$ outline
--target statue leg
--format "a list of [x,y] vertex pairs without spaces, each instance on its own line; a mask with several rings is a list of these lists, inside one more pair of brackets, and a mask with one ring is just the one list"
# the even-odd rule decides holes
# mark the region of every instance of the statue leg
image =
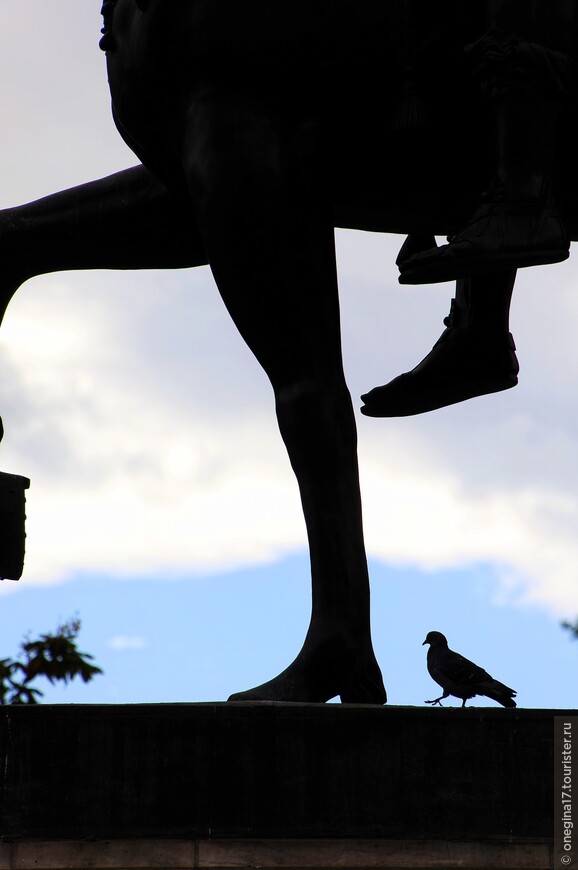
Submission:
[[312,580],[312,616],[304,644],[296,659],[280,675],[258,687],[232,696],[232,700],[269,700],[323,702],[340,695],[342,701],[383,704],[387,699],[370,638],[368,573],[363,540],[354,415],[342,368],[338,297],[332,222],[319,191],[324,168],[317,158],[317,130],[304,124],[281,134],[269,116],[236,99],[204,99],[191,107],[186,171],[211,267],[224,302],[242,335],[270,379],[274,392],[278,422],[300,490],[310,549]]
[[28,204],[0,211],[1,280],[0,285],[0,323],[13,294],[24,281],[36,275],[65,270],[105,269],[178,268],[206,264],[207,260],[191,206],[188,198],[171,192],[141,165],[102,179],[60,192]]
[[444,321],[446,328],[427,356],[413,369],[362,396],[364,404],[361,410],[364,415],[374,417],[408,416],[423,413],[483,395],[508,389],[517,384],[519,368],[513,338],[509,330],[509,309],[516,271],[480,275],[458,281],[449,316]]
[[574,1],[549,3],[515,0],[496,0],[490,4],[491,28],[467,51],[482,94],[487,100],[494,118],[495,170],[480,204],[463,229],[449,240],[449,244],[416,253],[400,262],[400,282],[405,284],[434,283],[504,270],[561,262],[569,256],[569,239],[553,196],[552,169],[557,145],[560,108],[574,88],[574,67],[570,52],[575,24]]
[[568,59],[576,49],[578,18],[576,0],[487,0],[485,9],[488,32],[474,49],[481,85],[494,110],[496,133],[496,170],[485,201],[468,226],[445,246],[436,249],[434,240],[418,236],[408,238],[398,258],[403,284],[459,279],[453,314],[432,351],[411,371],[361,397],[367,404],[361,411],[370,416],[394,416],[420,413],[482,394],[510,388],[517,383],[518,365],[507,321],[516,266],[553,262],[568,257],[569,242],[552,196],[552,163],[555,152],[560,106],[571,87],[572,65]]

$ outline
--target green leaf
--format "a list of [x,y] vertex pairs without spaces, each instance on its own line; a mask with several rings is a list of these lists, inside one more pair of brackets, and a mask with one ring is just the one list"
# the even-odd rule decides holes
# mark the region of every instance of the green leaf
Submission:
[[[79,675],[85,684],[98,674],[103,673],[102,669],[90,663],[93,659],[92,655],[79,651],[76,642],[81,626],[81,621],[77,617],[59,626],[55,633],[41,634],[37,640],[24,639],[20,647],[23,660],[0,659],[0,704],[36,704],[43,693],[38,688],[33,688],[28,684],[39,678],[44,678],[53,684],[58,681],[66,684]],[[16,672],[21,674],[20,682],[15,680]]]

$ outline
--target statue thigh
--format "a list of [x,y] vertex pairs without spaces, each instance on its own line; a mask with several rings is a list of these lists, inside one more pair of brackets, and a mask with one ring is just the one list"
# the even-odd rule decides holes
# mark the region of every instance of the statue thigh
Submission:
[[288,142],[274,121],[242,98],[217,98],[213,100],[201,99],[191,108],[184,169],[211,266],[223,299],[241,334],[265,370],[276,392],[302,380],[310,384],[317,376],[333,381],[341,376],[339,317],[331,213],[323,221],[321,197],[315,192],[318,161],[307,167],[310,150],[305,142],[301,148],[299,132]]

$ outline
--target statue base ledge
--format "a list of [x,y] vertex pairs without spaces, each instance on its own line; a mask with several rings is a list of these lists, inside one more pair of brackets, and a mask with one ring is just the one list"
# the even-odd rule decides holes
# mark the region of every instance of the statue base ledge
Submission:
[[89,868],[95,870],[189,870],[236,870],[240,868],[266,870],[309,868],[371,868],[375,870],[403,870],[423,868],[477,868],[483,870],[525,870],[529,868],[549,868],[553,866],[553,848],[549,842],[499,843],[472,841],[467,842],[430,840],[337,839],[279,840],[154,840],[140,839],[91,842],[66,841],[0,844],[0,870],[69,870],[73,868]]
[[0,708],[0,765],[3,799],[0,805],[0,870],[29,870],[168,868],[426,867],[533,868],[552,866],[554,814],[554,724],[557,717],[576,718],[577,710],[422,707],[234,702],[226,703],[123,705],[47,705]]

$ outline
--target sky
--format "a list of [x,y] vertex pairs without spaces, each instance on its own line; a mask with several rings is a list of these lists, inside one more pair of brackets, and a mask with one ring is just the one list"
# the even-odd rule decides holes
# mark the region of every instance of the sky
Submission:
[[[71,272],[33,278],[19,289],[0,329],[0,409],[6,432],[0,448],[0,470],[29,477],[26,563],[22,580],[0,584],[0,658],[14,656],[23,636],[49,631],[76,614],[83,621],[79,644],[106,672],[89,685],[47,688],[45,700],[56,704],[217,701],[274,676],[290,662],[300,647],[309,621],[309,569],[298,492],[277,430],[270,384],[235,330],[207,268],[167,272]],[[578,381],[578,259],[519,273],[511,320],[522,368],[516,389],[413,418],[376,420],[357,415],[365,529],[372,584],[373,638],[392,704],[420,705],[439,693],[426,672],[423,640],[428,630],[442,630],[453,647],[517,690],[520,707],[578,707],[578,647],[559,623],[578,617],[578,427],[575,386]],[[136,164],[112,124],[103,53],[99,49],[99,2],[20,0],[4,9],[0,34],[1,204],[7,208]],[[340,230],[336,232],[346,374],[353,398],[413,367],[429,350],[442,329],[453,285],[400,287],[394,262],[402,237]]]

